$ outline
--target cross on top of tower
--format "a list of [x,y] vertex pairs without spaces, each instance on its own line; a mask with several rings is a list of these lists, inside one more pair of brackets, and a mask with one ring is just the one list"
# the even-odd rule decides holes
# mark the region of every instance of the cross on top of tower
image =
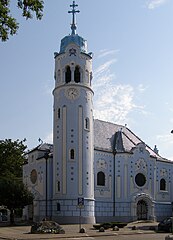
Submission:
[[76,34],[76,30],[77,26],[76,28],[75,18],[75,14],[81,12],[78,10],[76,10],[76,7],[79,5],[75,4],[75,2],[74,0],[72,5],[69,6],[73,9],[70,11],[68,11],[68,13],[72,13],[72,22],[71,27],[72,33],[70,34],[75,35]]

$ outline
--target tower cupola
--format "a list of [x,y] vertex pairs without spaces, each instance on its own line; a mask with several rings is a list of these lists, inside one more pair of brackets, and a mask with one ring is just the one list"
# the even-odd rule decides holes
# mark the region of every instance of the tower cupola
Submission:
[[81,52],[86,53],[87,53],[87,41],[83,38],[77,34],[76,33],[77,26],[76,25],[76,19],[75,16],[77,15],[75,14],[81,12],[78,10],[76,10],[77,4],[76,5],[74,0],[73,3],[73,4],[69,6],[72,7],[72,10],[67,12],[72,14],[71,32],[72,33],[67,36],[64,37],[61,41],[60,50],[60,54],[65,52],[66,47],[71,43],[75,43],[80,49]]

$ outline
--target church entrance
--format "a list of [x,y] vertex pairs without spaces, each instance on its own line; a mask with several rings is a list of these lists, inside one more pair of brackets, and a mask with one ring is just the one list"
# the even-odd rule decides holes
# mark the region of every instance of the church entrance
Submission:
[[147,220],[148,214],[148,205],[144,200],[140,200],[139,202],[138,200],[137,207],[137,219],[140,220]]

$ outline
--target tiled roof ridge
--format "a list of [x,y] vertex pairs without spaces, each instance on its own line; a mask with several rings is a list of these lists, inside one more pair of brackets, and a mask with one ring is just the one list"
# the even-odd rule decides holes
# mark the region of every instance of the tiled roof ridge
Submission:
[[[133,132],[128,128],[127,127],[125,128],[129,130],[128,131],[132,133],[140,142],[145,144],[147,148],[149,148],[158,158],[165,159],[158,154],[159,153],[154,152],[154,150],[147,144],[142,140]],[[135,147],[137,144],[134,143]],[[130,139],[129,138],[129,140],[130,140]]]
[[[162,157],[157,153],[155,153],[153,149],[147,144],[139,137],[131,130],[127,127],[123,125],[118,124],[111,122],[98,119],[94,119],[94,121],[97,121],[102,122],[108,124],[114,125],[115,126],[124,128],[136,138],[139,142],[140,144],[140,142],[145,144],[146,145],[146,149],[147,148],[153,153],[152,155],[156,155],[154,156],[157,157],[159,159],[167,159]],[[123,131],[121,132],[125,135],[123,136],[126,136],[129,141],[135,145],[133,146],[137,146],[137,144]],[[151,152],[150,154],[151,155]]]
[[104,122],[105,123],[115,125],[121,127],[123,127],[124,129],[125,126],[121,124],[119,124],[112,122],[98,119],[94,119],[94,121]]

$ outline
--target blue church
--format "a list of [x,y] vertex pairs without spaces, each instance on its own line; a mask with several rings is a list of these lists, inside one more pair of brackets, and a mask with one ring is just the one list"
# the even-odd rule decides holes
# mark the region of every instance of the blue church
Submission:
[[76,33],[76,24],[75,17],[79,10],[77,10],[78,5],[73,1],[70,12],[72,15],[71,34],[64,37],[61,41],[60,50],[54,54],[55,62],[55,86],[53,92],[54,103],[53,108],[53,144],[42,143],[38,146],[28,152],[28,161],[23,167],[23,180],[34,195],[34,201],[32,206],[27,206],[24,210],[24,218],[36,221],[42,220],[44,218],[55,220],[59,223],[78,223],[80,215],[82,218],[82,222],[87,223],[120,221],[128,222],[138,220],[159,220],[172,215],[172,211],[173,193],[172,189],[173,181],[173,162],[160,156],[156,147],[153,150],[128,128],[123,126],[93,118],[93,98],[92,81],[94,81],[92,70],[92,53],[88,52],[86,40]]

